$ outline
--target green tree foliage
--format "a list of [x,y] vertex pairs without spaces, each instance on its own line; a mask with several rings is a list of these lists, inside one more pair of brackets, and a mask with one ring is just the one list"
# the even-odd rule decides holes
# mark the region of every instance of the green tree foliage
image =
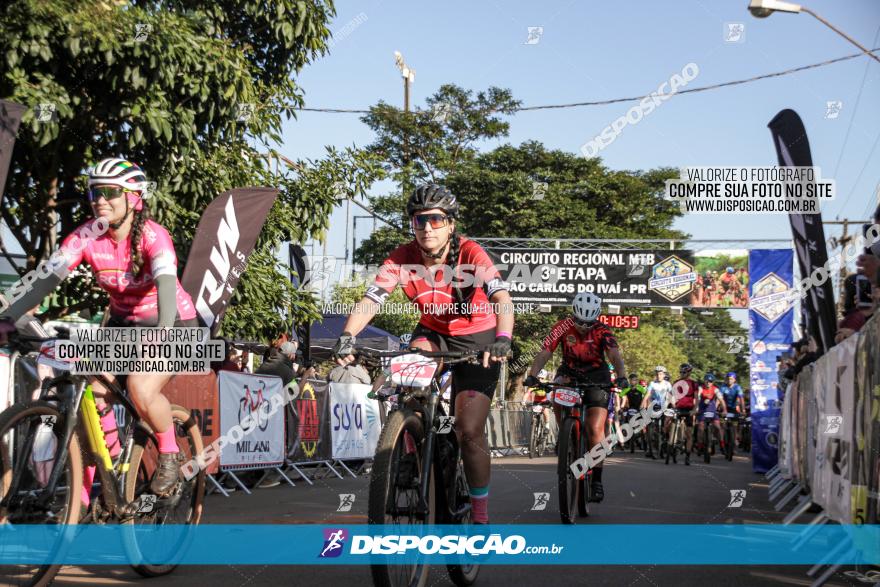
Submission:
[[[28,106],[16,143],[0,214],[28,255],[28,269],[34,267],[58,246],[60,239],[90,214],[84,195],[84,171],[102,157],[121,156],[140,163],[158,187],[150,205],[155,218],[171,231],[183,266],[200,214],[212,199],[228,188],[269,184],[282,190],[242,281],[223,331],[249,337],[265,337],[290,326],[294,319],[314,311],[313,303],[291,291],[275,264],[273,251],[282,240],[300,242],[310,236],[321,236],[328,225],[330,212],[341,196],[332,186],[342,181],[349,196],[360,193],[381,173],[371,156],[351,150],[329,153],[326,160],[293,162],[271,172],[265,156],[280,141],[281,125],[304,101],[294,76],[304,65],[327,51],[328,22],[335,12],[330,0],[170,0],[166,1],[20,0],[0,8],[0,97]],[[39,120],[44,103],[52,108],[50,120]],[[81,305],[97,309],[89,299]]]
[[[415,306],[411,304],[402,290],[398,287],[388,298],[381,312],[374,318],[371,324],[392,334],[398,336],[412,332],[419,321],[420,316]],[[337,285],[334,289],[332,295],[332,302],[346,304],[352,307],[362,299],[366,291],[367,286],[366,282],[352,285]],[[409,307],[411,311],[396,311],[397,309]]]
[[653,378],[654,368],[659,365],[665,366],[674,377],[680,364],[688,361],[687,355],[679,346],[671,344],[668,333],[662,328],[648,324],[643,324],[639,329],[617,331],[616,336],[621,349],[627,374],[638,373],[641,378],[648,380]]

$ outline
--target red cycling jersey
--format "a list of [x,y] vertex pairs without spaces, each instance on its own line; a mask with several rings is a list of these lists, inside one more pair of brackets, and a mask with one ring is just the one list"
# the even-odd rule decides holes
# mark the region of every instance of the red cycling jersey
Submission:
[[610,372],[607,365],[605,354],[609,349],[617,348],[618,344],[610,329],[602,323],[597,323],[585,333],[581,334],[576,328],[572,319],[568,318],[555,323],[549,334],[543,341],[543,349],[553,353],[561,342],[563,346],[563,370],[575,376],[601,373],[604,380],[610,381]]
[[675,408],[680,409],[692,409],[695,404],[695,400],[698,390],[698,385],[695,381],[688,379],[679,379],[672,385],[673,393],[673,397],[676,399],[675,404]]
[[[80,226],[64,239],[61,249],[67,260],[69,269],[73,270],[84,260],[89,264],[98,283],[110,296],[110,315],[136,323],[155,324],[158,318],[158,293],[155,283],[155,278],[162,275],[171,275],[177,278],[177,258],[170,235],[162,226],[150,220],[144,223],[141,237],[144,265],[139,276],[132,275],[130,235],[116,243],[108,232],[95,238],[95,219]],[[194,319],[196,315],[193,302],[178,280],[176,298],[178,320]]]
[[[373,284],[367,290],[366,297],[381,305],[399,284],[407,296],[419,309],[422,315],[419,324],[440,334],[454,336],[471,334],[488,330],[496,327],[496,315],[489,303],[489,298],[498,291],[507,290],[507,285],[486,252],[476,243],[462,236],[460,240],[458,275],[454,280],[451,267],[443,264],[428,268],[423,264],[422,253],[416,240],[395,249],[383,263]],[[458,307],[453,289],[453,281],[462,286],[469,313]]]

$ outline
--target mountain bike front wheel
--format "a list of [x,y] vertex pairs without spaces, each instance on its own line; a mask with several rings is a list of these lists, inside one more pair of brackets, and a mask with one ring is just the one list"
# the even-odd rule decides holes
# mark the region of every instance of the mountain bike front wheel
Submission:
[[[66,531],[68,526],[78,524],[80,518],[81,496],[83,488],[83,459],[77,434],[72,434],[65,451],[60,450],[66,417],[51,403],[40,400],[11,406],[0,415],[0,504],[0,524],[20,525],[41,524],[58,526],[58,532],[48,531],[45,536],[48,543],[27,545],[37,552],[49,552],[56,558],[69,546],[72,533]],[[0,566],[0,585],[45,587],[51,583],[62,565],[25,565]],[[45,505],[41,503],[51,472],[56,466],[61,469],[54,493]]]
[[[414,412],[406,410],[396,410],[389,413],[377,444],[370,478],[368,504],[368,523],[407,526],[415,524],[434,524],[436,517],[436,479],[431,466],[426,468],[421,450],[425,434],[422,418]],[[421,560],[409,565],[371,565],[371,572],[374,584],[378,587],[425,587],[428,578],[429,565]],[[427,513],[419,511],[420,483],[423,475],[428,475]],[[399,534],[414,533],[411,529],[401,528]]]
[[570,465],[583,455],[579,453],[579,423],[575,418],[566,417],[559,432],[558,447],[557,480],[561,521],[565,524],[573,524],[577,518],[575,513],[579,490],[581,485],[580,480],[571,472]]
[[[127,533],[126,538],[134,540],[127,545],[139,561],[142,554],[137,544],[137,534],[145,530],[144,526],[152,525],[158,527],[168,524],[182,529],[179,535],[170,536],[171,542],[162,549],[162,553],[150,553],[148,559],[170,561],[183,554],[192,536],[184,527],[198,525],[201,519],[205,487],[205,470],[194,471],[194,476],[189,479],[181,478],[169,497],[156,500],[149,487],[158,461],[158,445],[154,435],[142,429],[137,432],[129,464],[129,472],[125,480],[125,500],[130,503],[139,500],[142,511],[122,523],[137,527],[133,533]],[[187,409],[172,404],[172,418],[177,444],[180,449],[179,458],[181,465],[188,462],[203,451],[203,442],[196,420]],[[156,577],[171,573],[177,567],[176,563],[168,562],[164,564],[133,564],[132,568],[143,577]]]

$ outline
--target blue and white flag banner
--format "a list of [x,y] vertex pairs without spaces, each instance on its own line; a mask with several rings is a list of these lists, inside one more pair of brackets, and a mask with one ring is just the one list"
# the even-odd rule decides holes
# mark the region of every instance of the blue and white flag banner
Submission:
[[756,249],[749,252],[750,300],[749,310],[750,340],[750,403],[752,427],[752,459],[754,472],[764,473],[776,464],[778,455],[780,410],[782,398],[778,389],[777,356],[790,351],[792,342],[793,299],[790,295],[793,287],[793,250]]

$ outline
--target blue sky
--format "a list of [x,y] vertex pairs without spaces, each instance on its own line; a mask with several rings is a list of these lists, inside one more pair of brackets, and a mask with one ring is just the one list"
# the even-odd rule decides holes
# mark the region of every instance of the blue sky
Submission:
[[[707,0],[603,2],[547,2],[453,1],[438,3],[381,1],[337,2],[338,15],[330,27],[336,33],[357,19],[347,35],[337,35],[331,54],[307,67],[299,76],[308,107],[365,108],[381,100],[402,106],[402,83],[392,55],[398,49],[416,73],[411,102],[416,108],[444,82],[479,91],[492,85],[507,88],[525,105],[554,104],[646,95],[691,61],[699,66],[699,75],[688,87],[706,85],[784,70],[850,54],[858,50],[808,14],[777,14],[758,20],[746,12],[747,0]],[[880,110],[880,63],[864,57],[792,75],[713,91],[673,97],[636,125],[631,125],[599,156],[612,169],[646,169],[659,166],[772,165],[777,161],[766,124],[781,108],[792,108],[800,114],[807,129],[815,164],[822,168],[822,176],[837,179],[838,198],[824,207],[824,218],[866,218],[880,178]],[[575,152],[633,104],[622,104],[551,111],[523,112],[510,117],[510,136],[481,146],[488,150],[500,144],[539,140],[548,147]],[[367,145],[374,137],[357,115],[303,112],[285,125],[281,152],[292,158],[321,158],[325,146]],[[675,226],[700,239],[750,239],[791,238],[786,215],[743,216],[693,216],[680,219]],[[810,0],[807,6],[866,46],[880,46],[880,3],[873,0]],[[340,209],[333,216],[327,252],[343,257],[346,216]],[[732,44],[724,40],[725,23],[744,23],[744,41]],[[545,27],[538,44],[525,44],[528,27]],[[825,118],[827,101],[843,102],[838,118]],[[370,222],[358,224],[358,241],[369,235]],[[826,235],[840,230],[826,227]]]

